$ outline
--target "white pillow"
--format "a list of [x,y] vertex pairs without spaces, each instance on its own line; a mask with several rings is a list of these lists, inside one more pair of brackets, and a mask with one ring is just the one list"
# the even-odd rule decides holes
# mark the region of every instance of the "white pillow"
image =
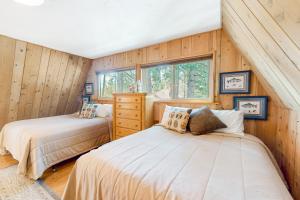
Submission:
[[99,117],[104,117],[102,118],[112,116],[112,105],[110,104],[97,104],[98,106],[96,110],[96,116]]
[[170,106],[166,105],[162,119],[160,124],[166,127],[168,127],[168,122],[170,113],[174,111],[179,112],[183,111],[184,112],[189,111],[187,110],[191,110],[191,108],[175,107]]
[[224,128],[215,130],[215,132],[230,133],[236,134],[239,135],[244,136],[244,114],[242,111],[230,110],[212,110],[212,111],[222,122],[226,124],[227,128]]

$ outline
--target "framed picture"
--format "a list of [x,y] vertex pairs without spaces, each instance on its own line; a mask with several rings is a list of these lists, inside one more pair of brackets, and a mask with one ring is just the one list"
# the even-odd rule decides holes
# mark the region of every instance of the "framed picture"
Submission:
[[250,92],[250,88],[251,72],[249,69],[248,71],[230,72],[220,73],[219,93],[222,94],[249,94]]
[[86,96],[82,96],[82,103],[84,104],[85,103],[89,103],[91,99],[90,100],[90,96],[84,95]]
[[234,102],[234,109],[236,110],[240,110],[244,112],[244,118],[247,119],[261,120],[265,120],[267,119],[268,111],[268,97],[266,96],[235,96],[233,100]]
[[93,83],[85,83],[85,95],[93,95],[94,93],[94,88]]

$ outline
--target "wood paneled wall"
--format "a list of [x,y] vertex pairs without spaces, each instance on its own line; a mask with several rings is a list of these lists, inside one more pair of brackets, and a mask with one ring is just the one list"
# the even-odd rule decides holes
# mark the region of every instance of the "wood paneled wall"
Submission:
[[[300,199],[300,120],[300,91],[299,87],[300,83],[300,46],[299,39],[300,27],[299,18],[300,2],[297,0],[287,0],[283,1],[277,0],[259,0],[255,1],[237,0],[222,0],[223,22],[224,27],[232,38],[232,40],[250,62],[254,65],[258,75],[263,76],[274,89],[282,101],[280,106],[271,102],[270,109],[270,125],[259,123],[255,126],[251,126],[255,130],[249,130],[257,135],[265,141],[272,150],[278,162],[286,177],[293,195],[295,199]],[[270,93],[268,89],[266,93],[260,89],[256,89],[258,94]],[[272,135],[267,134],[269,131]]]
[[[197,107],[203,105],[208,105],[214,108],[233,109],[233,95],[218,95],[218,87],[219,73],[232,71],[249,70],[253,71],[251,83],[251,95],[265,95],[269,96],[269,109],[268,120],[264,121],[245,120],[245,132],[259,137],[270,149],[274,155],[287,180],[293,195],[296,199],[300,199],[298,194],[300,177],[299,154],[297,139],[297,132],[300,126],[297,126],[296,113],[285,107],[285,105],[271,86],[258,70],[256,66],[251,65],[235,46],[225,30],[218,30],[207,33],[199,34],[151,46],[136,50],[105,57],[94,60],[89,76],[89,81],[96,83],[95,72],[128,67],[141,64],[146,65],[183,59],[213,55],[214,59],[215,75],[215,81],[214,102],[210,103],[198,101],[160,101],[155,103],[154,110],[155,119],[159,120],[166,105],[189,107]],[[106,103],[111,102],[106,99]]]
[[87,74],[91,65],[91,60],[50,49],[29,43],[17,40],[0,35],[0,130],[5,123],[17,120],[58,115],[63,114],[68,114],[76,111],[80,103],[80,98],[82,91],[83,85],[86,80]]

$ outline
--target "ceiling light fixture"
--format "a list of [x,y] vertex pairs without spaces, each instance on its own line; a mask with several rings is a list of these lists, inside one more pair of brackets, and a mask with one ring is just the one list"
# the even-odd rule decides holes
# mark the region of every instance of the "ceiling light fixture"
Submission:
[[39,6],[43,4],[44,2],[44,0],[13,0],[16,2],[24,5],[31,6]]

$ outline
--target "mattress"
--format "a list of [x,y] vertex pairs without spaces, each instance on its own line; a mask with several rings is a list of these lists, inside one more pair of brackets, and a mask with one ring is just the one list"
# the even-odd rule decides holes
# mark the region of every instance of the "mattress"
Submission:
[[83,153],[100,146],[102,144],[107,143],[110,139],[110,134],[111,120],[107,118],[81,119],[76,116],[76,114],[58,116],[34,119],[17,121],[6,124],[0,132],[0,151],[2,155],[9,152],[15,159],[19,161],[17,171],[19,174],[26,175],[35,180],[41,177],[44,171],[48,168],[62,161]]
[[292,199],[281,177],[277,167],[265,146],[260,140],[253,136],[248,135],[241,137],[236,137],[230,134],[225,135],[214,133],[206,135],[196,136],[189,134],[180,134],[159,126],[154,127],[107,144],[80,157],[77,161],[72,171],[63,195],[63,200],[155,200],[221,200],[225,199],[232,200],[250,199],[257,200],[261,199],[266,200]]

